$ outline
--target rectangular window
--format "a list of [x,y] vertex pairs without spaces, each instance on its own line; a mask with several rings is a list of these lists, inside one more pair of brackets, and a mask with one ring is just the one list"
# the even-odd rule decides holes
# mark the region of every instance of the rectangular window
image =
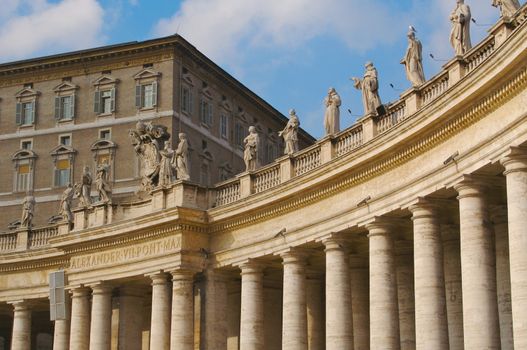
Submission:
[[22,114],[21,125],[29,125],[33,124],[34,108],[34,102],[25,102],[27,103],[22,103]]
[[74,118],[74,108],[75,98],[73,94],[68,96],[59,96],[55,97],[55,119],[60,120],[70,120]]
[[191,89],[187,87],[183,86],[182,89],[181,104],[181,108],[182,112],[186,113],[191,115],[193,111],[193,98]]
[[55,186],[57,187],[61,187],[66,186],[69,182],[70,184],[70,164],[69,160],[65,159],[61,160],[58,160],[55,167]]
[[212,108],[212,104],[209,100],[202,99],[200,105],[200,119],[202,123],[208,126],[211,126],[213,122],[212,118],[213,119],[212,115],[213,113]]
[[95,91],[94,102],[94,112],[97,114],[110,114],[115,112],[115,92],[117,91],[113,88],[109,90],[99,91],[100,90]]
[[30,178],[30,169],[29,164],[22,164],[24,165],[19,165],[17,174],[17,178],[16,191],[20,192],[24,192],[28,190],[29,190]]
[[244,129],[242,125],[240,123],[236,123],[235,126],[235,144],[238,146],[243,146],[243,142],[245,135]]
[[149,84],[136,85],[136,97],[135,101],[136,103],[136,107],[140,109],[143,108],[147,109],[157,106],[158,92],[158,82],[154,82]]
[[101,99],[102,113],[104,114],[108,114],[112,113],[112,94],[110,90],[106,91],[103,91],[101,94]]
[[30,140],[25,140],[27,141],[22,141],[21,144],[21,149],[26,150],[31,150],[32,148],[32,141]]
[[228,139],[228,120],[226,115],[222,114],[220,117],[220,136],[223,138]]
[[59,137],[59,141],[61,145],[70,146],[71,146],[71,136],[69,135],[64,135]]
[[111,130],[107,129],[103,130],[100,130],[99,133],[99,139],[108,140],[112,139],[111,138]]

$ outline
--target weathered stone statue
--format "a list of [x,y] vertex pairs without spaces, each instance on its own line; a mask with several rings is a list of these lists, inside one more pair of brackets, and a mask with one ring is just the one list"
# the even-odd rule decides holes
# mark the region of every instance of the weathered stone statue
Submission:
[[500,9],[502,18],[503,17],[512,17],[517,11],[521,6],[518,0],[493,0],[492,5],[492,6],[501,8]]
[[464,4],[464,0],[457,0],[457,6],[452,12],[450,16],[450,20],[452,23],[452,27],[450,35],[450,40],[451,44],[454,49],[456,55],[463,55],[472,48],[471,40],[470,35],[470,29],[471,13],[469,5]]
[[298,130],[300,123],[295,110],[291,109],[289,112],[289,120],[283,130],[278,133],[279,136],[283,137],[285,144],[284,154],[290,155],[298,151]]
[[412,86],[416,87],[421,85],[426,81],[425,77],[422,62],[422,45],[420,41],[415,37],[415,31],[412,26],[407,34],[408,38],[408,47],[404,57],[400,63],[405,65],[407,78],[412,84]]
[[172,164],[174,155],[174,151],[172,149],[170,145],[170,141],[165,141],[164,149],[160,151],[161,158],[159,176],[159,186],[167,186],[172,183],[172,179],[173,171]]
[[324,100],[325,107],[324,124],[326,135],[337,134],[340,130],[340,111],[341,99],[335,89],[331,87],[328,92],[328,94]]
[[135,151],[140,158],[142,179],[141,186],[141,190],[145,191],[149,191],[158,185],[159,180],[160,160],[160,153],[161,145],[171,137],[165,126],[157,125],[153,125],[152,123],[139,121],[136,125],[136,129],[128,131]]
[[246,171],[253,171],[257,169],[258,165],[258,156],[259,140],[259,136],[254,126],[249,126],[249,134],[244,140],[245,147],[244,154],[244,159],[246,167]]
[[76,197],[79,197],[79,206],[83,207],[87,207],[92,204],[91,195],[92,176],[89,167],[85,166],[83,170],[83,173],[81,178],[81,182],[75,185],[75,193]]
[[371,114],[376,115],[378,114],[377,109],[382,106],[382,103],[378,91],[379,84],[378,83],[378,76],[377,71],[372,62],[367,62],[365,65],[365,72],[362,80],[359,78],[354,77],[350,78],[354,81],[354,87],[362,91],[362,97],[365,115]]
[[108,203],[111,201],[110,197],[112,190],[108,180],[109,165],[105,164],[101,164],[97,166],[95,183],[99,196],[99,201],[103,203]]
[[22,203],[22,214],[20,222],[20,227],[23,228],[31,228],[32,220],[34,215],[35,199],[31,191],[28,191]]
[[63,191],[60,202],[60,210],[59,214],[65,222],[72,223],[73,221],[73,214],[71,210],[72,208],[72,203],[74,195],[74,190],[71,184],[68,184],[65,190]]
[[189,180],[190,178],[188,167],[188,144],[187,137],[185,133],[179,133],[178,137],[180,141],[179,140],[178,146],[176,150],[174,159],[176,171],[176,178],[179,180]]

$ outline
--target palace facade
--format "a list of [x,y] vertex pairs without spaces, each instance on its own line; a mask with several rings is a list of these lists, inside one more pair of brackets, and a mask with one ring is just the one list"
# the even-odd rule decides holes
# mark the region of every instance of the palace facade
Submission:
[[[346,130],[324,138],[290,156],[280,157],[263,167],[208,187],[189,181],[175,181],[171,186],[154,189],[149,197],[123,197],[116,203],[74,209],[74,227],[62,222],[33,229],[20,229],[0,235],[0,348],[16,350],[41,349],[104,350],[110,349],[195,350],[282,350],[405,349],[436,350],[527,349],[527,127],[527,6],[523,6],[512,18],[501,19],[490,29],[488,37],[462,56],[454,57],[440,72],[421,86],[407,91],[380,117],[368,115]],[[158,65],[142,67],[130,70],[155,80]],[[26,92],[40,98],[33,90],[45,90],[35,84]],[[62,83],[69,88],[78,83],[73,78]],[[117,55],[114,62],[127,62]]]

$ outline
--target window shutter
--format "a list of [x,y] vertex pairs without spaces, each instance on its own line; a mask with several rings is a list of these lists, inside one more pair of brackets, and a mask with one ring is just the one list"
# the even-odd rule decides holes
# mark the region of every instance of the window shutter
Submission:
[[189,90],[189,112],[192,116],[193,112],[193,104],[194,106],[193,98],[193,94],[192,90]]
[[55,113],[54,115],[55,119],[61,119],[61,101],[60,97],[56,96],[55,99]]
[[151,105],[156,106],[157,106],[158,92],[158,84],[157,82],[153,82],[152,85],[152,91],[153,97],[152,95],[153,104]]
[[63,270],[59,271],[53,272],[49,274],[50,302],[50,318],[52,321],[59,320],[64,320],[68,319],[69,311],[69,306],[67,300],[67,295],[64,287],[66,283],[65,279],[65,275]]
[[111,112],[115,112],[116,93],[116,89],[114,88],[112,88],[111,91]]
[[17,125],[21,125],[22,123],[22,104],[17,102],[16,105],[16,123]]
[[32,111],[31,115],[31,119],[32,123],[36,123],[36,101],[33,101],[32,103],[32,107],[31,111]]
[[70,111],[71,111],[70,115],[73,120],[75,117],[75,105],[76,95],[74,94],[72,94],[71,98]]
[[100,114],[101,112],[101,91],[97,90],[94,94],[94,111],[96,114]]
[[212,103],[209,103],[208,106],[208,124],[211,125],[213,124],[213,108]]
[[135,98],[135,104],[137,108],[141,108],[142,106],[142,86],[140,85],[136,85]]

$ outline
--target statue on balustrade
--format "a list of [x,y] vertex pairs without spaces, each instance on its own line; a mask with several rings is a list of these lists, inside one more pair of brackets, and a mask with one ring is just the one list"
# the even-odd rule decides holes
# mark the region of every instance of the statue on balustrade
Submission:
[[278,132],[279,136],[283,137],[285,145],[284,154],[290,155],[298,151],[298,131],[300,123],[295,110],[292,108],[289,112],[289,120],[288,122],[282,131]]
[[173,162],[176,170],[176,178],[179,180],[189,180],[190,178],[188,167],[188,142],[187,137],[185,133],[179,133],[178,138],[179,136],[179,141],[178,146],[175,152],[175,158],[173,158]]
[[492,5],[492,6],[501,8],[500,9],[502,18],[503,17],[512,17],[517,11],[521,6],[518,0],[493,0]]
[[334,87],[330,87],[328,91],[328,95],[325,97],[324,102],[326,108],[324,116],[324,126],[326,135],[330,135],[338,133],[340,130],[340,113],[341,99]]
[[450,20],[452,24],[452,27],[450,35],[450,41],[453,48],[457,56],[463,55],[472,48],[471,40],[470,35],[470,29],[471,13],[469,5],[464,4],[464,0],[457,0],[457,6],[452,12],[450,16]]
[[66,188],[63,192],[61,196],[60,203],[60,210],[59,214],[65,222],[72,223],[73,221],[72,205],[73,199],[75,193],[74,189],[70,183],[69,183]]
[[354,87],[362,91],[362,98],[364,109],[365,115],[377,115],[381,114],[382,103],[379,95],[378,88],[379,87],[377,71],[372,62],[367,62],[365,65],[365,71],[364,75],[362,79],[355,77],[350,78],[354,81]]
[[83,170],[83,174],[82,174],[80,183],[76,183],[74,187],[75,193],[75,197],[79,197],[79,206],[83,207],[87,207],[92,204],[91,195],[92,176],[89,167],[85,166]]
[[244,140],[245,147],[244,154],[244,160],[246,167],[246,171],[253,171],[257,169],[258,165],[258,156],[259,140],[259,136],[254,126],[249,126],[249,134]]
[[174,151],[170,145],[170,141],[165,141],[164,149],[160,151],[161,159],[160,163],[159,180],[159,186],[168,186],[172,183],[173,171],[172,164],[174,155]]
[[96,171],[96,177],[95,182],[96,186],[99,196],[99,201],[103,203],[107,203],[111,202],[110,196],[112,191],[111,186],[108,181],[109,169],[109,165],[104,163],[98,165]]
[[130,130],[129,135],[136,154],[139,156],[141,164],[141,176],[142,174],[141,190],[145,191],[149,191],[158,185],[159,180],[160,162],[161,159],[160,150],[165,141],[169,140],[170,136],[165,126],[158,125],[154,125],[150,122],[139,121],[136,125],[135,130]]
[[31,228],[33,216],[34,216],[34,209],[36,201],[31,191],[28,191],[22,203],[22,214],[20,222],[20,227],[23,228]]
[[415,30],[411,25],[409,31],[407,35],[408,39],[408,47],[406,53],[404,57],[400,63],[405,65],[407,79],[411,82],[413,87],[421,86],[425,81],[425,77],[422,62],[422,45],[420,41],[416,38],[415,34]]

